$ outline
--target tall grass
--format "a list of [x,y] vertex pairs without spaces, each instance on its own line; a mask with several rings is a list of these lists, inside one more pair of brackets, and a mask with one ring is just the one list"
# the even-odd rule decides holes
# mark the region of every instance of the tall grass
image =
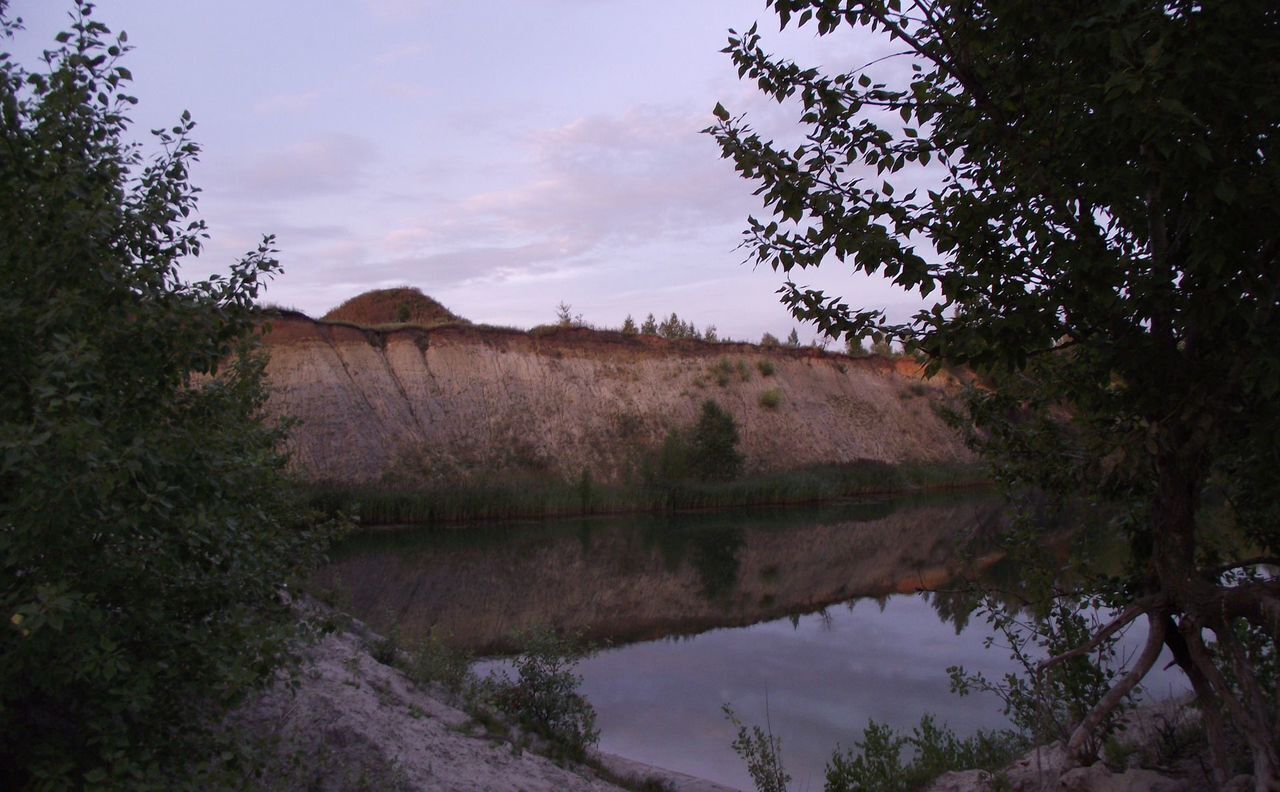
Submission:
[[729,482],[686,481],[664,484],[601,485],[586,478],[575,481],[519,478],[506,482],[492,482],[413,490],[394,489],[382,486],[314,485],[311,495],[312,505],[326,512],[346,511],[366,525],[421,524],[638,512],[668,512],[818,502],[860,495],[900,493],[931,489],[982,485],[988,483],[976,466],[922,463],[899,465],[862,461],[837,465],[819,465],[786,471],[744,476]]

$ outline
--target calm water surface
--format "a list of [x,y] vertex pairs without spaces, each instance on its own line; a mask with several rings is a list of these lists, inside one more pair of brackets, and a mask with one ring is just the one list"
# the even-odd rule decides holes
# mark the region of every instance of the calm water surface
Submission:
[[[636,517],[370,532],[353,537],[336,549],[315,585],[332,590],[357,615],[383,631],[395,622],[407,641],[435,630],[459,647],[489,655],[508,650],[512,631],[543,625],[573,631],[611,647],[580,664],[584,691],[598,712],[602,750],[749,790],[749,778],[730,746],[735,733],[721,709],[730,703],[745,723],[768,723],[783,742],[783,755],[796,790],[821,790],[824,766],[836,744],[852,745],[869,718],[906,728],[930,711],[961,733],[1006,726],[997,701],[979,696],[961,698],[948,693],[947,666],[958,665],[996,677],[1014,668],[1004,652],[983,649],[989,633],[981,622],[957,631],[954,598],[914,594],[921,589],[945,590],[961,575],[1010,576],[988,540],[1002,527],[998,505],[988,498],[966,497],[665,517]],[[1150,685],[1158,695],[1180,687],[1169,674]],[[1131,633],[1125,643],[1136,648],[1144,636]],[[501,662],[480,663],[482,672]]]

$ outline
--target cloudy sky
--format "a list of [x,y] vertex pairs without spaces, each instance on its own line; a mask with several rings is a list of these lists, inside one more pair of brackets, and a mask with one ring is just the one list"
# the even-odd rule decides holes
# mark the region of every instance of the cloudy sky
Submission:
[[[276,233],[285,272],[269,289],[267,299],[318,315],[357,292],[394,285],[415,285],[471,320],[526,327],[552,320],[561,300],[595,324],[618,325],[626,314],[677,313],[732,337],[755,339],[764,331],[784,334],[795,324],[776,300],[781,275],[744,264],[739,235],[757,202],[703,130],[717,101],[749,115],[757,127],[786,134],[792,114],[765,101],[737,77],[723,49],[729,28],[778,29],[762,0],[500,0],[478,3],[435,0],[364,0],[339,3],[281,0],[101,0],[95,17],[130,36],[136,133],[171,123],[190,109],[204,153],[194,175],[213,240],[188,274],[205,276],[254,246],[261,234]],[[819,40],[809,29],[766,36],[767,46],[807,64],[847,70],[887,52],[884,43],[847,33]],[[70,0],[11,0],[10,13],[23,18],[27,29],[9,47],[28,65],[65,24]],[[915,301],[835,264],[797,280],[843,293],[852,303],[905,314]]]

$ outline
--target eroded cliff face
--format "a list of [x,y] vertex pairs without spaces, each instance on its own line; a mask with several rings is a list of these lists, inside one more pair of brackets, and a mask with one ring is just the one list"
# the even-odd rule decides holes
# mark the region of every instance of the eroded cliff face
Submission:
[[[568,328],[541,333],[468,326],[374,330],[287,314],[273,319],[264,340],[273,395],[268,410],[300,420],[292,438],[294,461],[310,479],[355,484],[391,480],[441,483],[507,472],[534,472],[572,478],[588,470],[595,481],[620,481],[633,475],[643,455],[660,444],[668,431],[692,426],[705,399],[714,399],[737,419],[747,472],[758,472],[855,460],[956,462],[971,458],[958,437],[937,417],[934,407],[947,394],[947,382],[919,380],[911,363],[739,344],[716,344]],[[761,398],[769,391],[777,391],[776,407]]]

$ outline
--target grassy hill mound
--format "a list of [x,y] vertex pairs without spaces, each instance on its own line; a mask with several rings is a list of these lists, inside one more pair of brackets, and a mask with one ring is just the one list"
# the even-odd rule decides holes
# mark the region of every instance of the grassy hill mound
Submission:
[[466,320],[454,314],[437,301],[423,294],[419,289],[411,287],[402,287],[368,291],[349,299],[323,316],[323,320],[345,322],[365,326],[376,326],[396,324],[408,324],[426,327],[454,324],[467,324]]

